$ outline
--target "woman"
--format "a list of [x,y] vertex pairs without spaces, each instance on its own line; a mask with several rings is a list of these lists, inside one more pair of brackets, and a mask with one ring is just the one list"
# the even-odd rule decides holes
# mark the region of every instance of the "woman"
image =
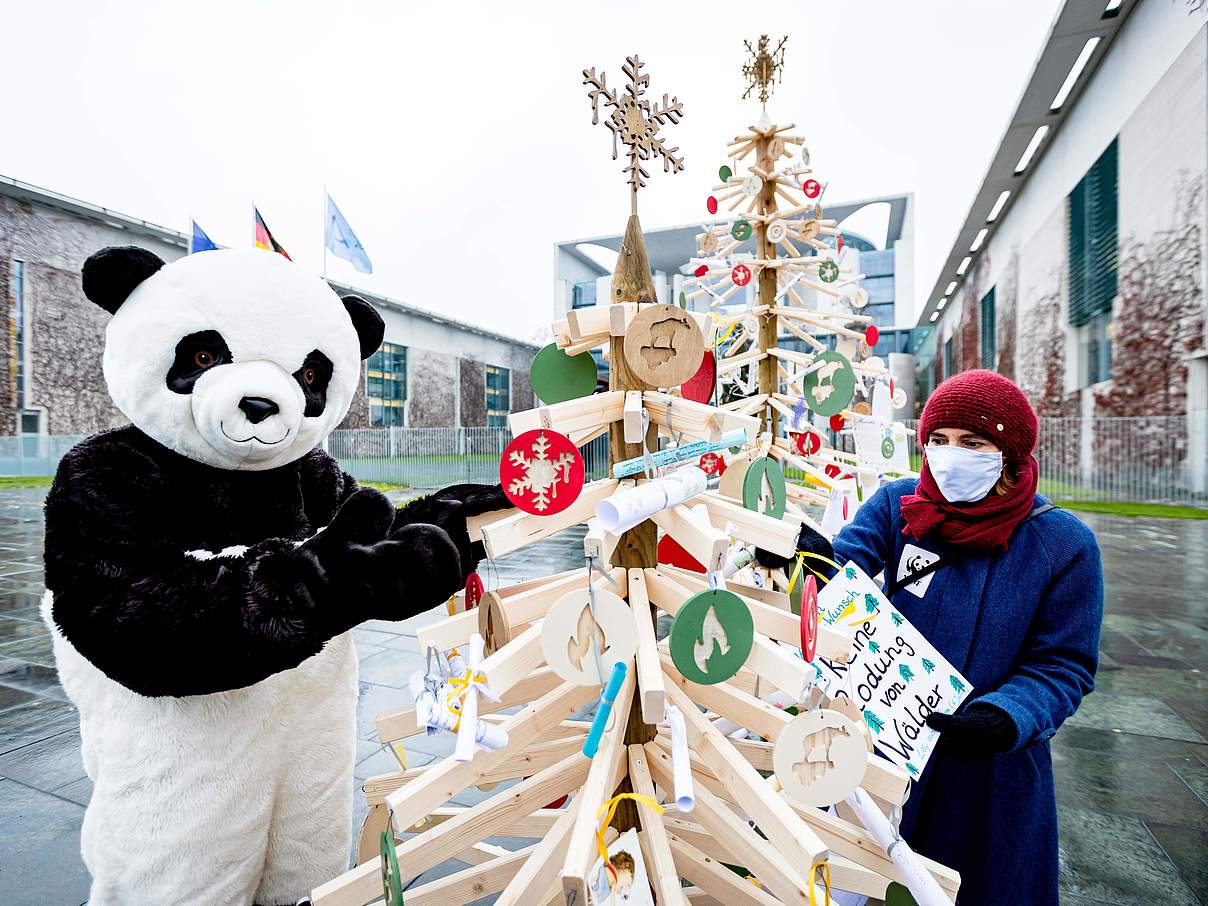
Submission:
[[[1018,386],[994,372],[974,369],[947,380],[930,396],[919,423],[919,441],[925,444],[921,478],[895,481],[874,494],[832,542],[837,562],[854,561],[872,577],[883,571],[893,604],[972,684],[973,694],[955,715],[932,714],[927,722],[941,733],[940,742],[905,806],[901,831],[916,851],[958,870],[962,879],[959,901],[962,906],[1005,903],[1050,904],[1058,903],[1058,834],[1049,740],[1093,688],[1103,607],[1103,586],[1099,552],[1093,533],[1073,515],[1052,507],[1036,494],[1038,469],[1033,453],[1038,420]],[[939,558],[941,563],[924,576],[909,577]],[[812,532],[807,548],[824,539]]]

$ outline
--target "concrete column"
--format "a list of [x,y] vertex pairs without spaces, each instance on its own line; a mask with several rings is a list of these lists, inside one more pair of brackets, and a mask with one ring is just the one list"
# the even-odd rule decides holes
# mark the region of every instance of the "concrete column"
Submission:
[[1189,360],[1187,376],[1187,424],[1188,440],[1186,468],[1190,489],[1196,493],[1205,493],[1208,489],[1208,353],[1202,352]]

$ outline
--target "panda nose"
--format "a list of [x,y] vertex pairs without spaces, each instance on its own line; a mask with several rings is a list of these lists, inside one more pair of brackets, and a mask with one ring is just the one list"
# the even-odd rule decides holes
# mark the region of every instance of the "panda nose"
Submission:
[[251,424],[258,424],[270,416],[279,412],[279,406],[271,400],[257,397],[243,397],[238,405]]

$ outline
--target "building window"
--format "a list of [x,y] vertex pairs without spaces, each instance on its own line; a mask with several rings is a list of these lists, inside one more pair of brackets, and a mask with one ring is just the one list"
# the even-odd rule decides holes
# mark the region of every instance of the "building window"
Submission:
[[508,414],[510,410],[510,370],[503,367],[489,365],[485,366],[485,400],[488,427],[506,427]]
[[575,283],[572,289],[572,309],[578,309],[593,306],[596,304],[597,297],[595,281]]
[[14,403],[19,408],[26,406],[25,383],[25,336],[24,261],[13,259],[11,263],[10,290],[10,353],[11,383],[14,393]]
[[1082,357],[1085,364],[1085,378],[1083,386],[1089,386],[1109,379],[1111,375],[1111,366],[1112,352],[1110,334],[1110,311],[1097,314],[1082,328],[1084,335],[1082,346]]
[[405,406],[407,395],[407,347],[391,343],[384,343],[367,361],[367,394],[370,406],[370,421],[372,425],[390,427],[405,425]]
[[955,337],[949,337],[944,344],[944,378],[946,379],[954,375],[956,371],[955,342]]
[[980,307],[981,367],[995,371],[996,365],[996,324],[995,291],[992,287],[987,294],[981,300]]
[[1117,140],[1113,141],[1067,197],[1069,312],[1070,325],[1081,327],[1103,313],[1110,314],[1117,289],[1118,239],[1118,161]]

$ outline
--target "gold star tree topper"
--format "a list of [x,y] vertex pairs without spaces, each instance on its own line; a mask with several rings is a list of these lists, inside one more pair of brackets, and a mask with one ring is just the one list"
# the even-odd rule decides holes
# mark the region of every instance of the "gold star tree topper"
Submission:
[[750,82],[741,99],[748,99],[754,90],[758,89],[760,102],[765,105],[772,92],[771,85],[781,81],[784,62],[784,50],[788,37],[781,38],[775,49],[769,50],[770,41],[768,35],[762,35],[758,40],[756,47],[752,47],[750,40],[744,41],[746,48],[753,58],[743,66],[743,75]]
[[684,168],[683,158],[677,155],[678,147],[667,148],[657,133],[664,123],[677,124],[682,116],[682,103],[664,93],[661,104],[642,98],[650,80],[649,75],[640,73],[643,65],[636,54],[628,57],[622,68],[628,80],[623,94],[607,88],[604,71],[597,76],[595,67],[583,70],[584,84],[592,87],[589,92],[593,113],[592,125],[599,124],[599,107],[601,99],[611,111],[604,123],[613,134],[613,160],[618,158],[618,141],[627,146],[629,162],[625,169],[631,189],[632,212],[636,213],[638,189],[644,186],[649,175],[642,164],[654,157],[662,157],[665,172],[678,172]]

